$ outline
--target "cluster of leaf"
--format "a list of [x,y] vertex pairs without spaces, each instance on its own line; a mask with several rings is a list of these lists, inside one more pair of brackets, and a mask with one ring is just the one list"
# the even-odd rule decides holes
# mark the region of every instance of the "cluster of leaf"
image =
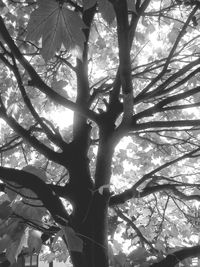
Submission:
[[[158,172],[149,180],[140,187],[140,195],[121,206],[110,215],[110,225],[109,232],[111,265],[118,266],[137,264],[144,266],[144,259],[151,262],[150,254],[160,258],[178,247],[198,244],[198,217],[193,209],[198,205],[193,201],[185,203],[182,199],[175,196],[166,189],[160,192],[155,191],[151,196],[144,195],[155,186],[163,186],[167,182],[172,185],[176,182],[181,185],[181,193],[199,195],[198,182],[199,167],[195,157],[191,157],[165,168]],[[86,29],[81,19],[79,12],[72,11],[67,4],[60,1],[42,0],[25,8],[27,9],[2,6],[9,30],[18,43],[21,49],[28,57],[42,77],[55,91],[66,98],[75,99],[75,85],[74,76],[61,59],[71,67],[74,62],[74,58],[69,55],[68,50],[77,46],[82,48],[85,40],[82,29]],[[112,171],[112,188],[114,193],[120,193],[144,176],[164,164],[191,150],[199,144],[199,130],[197,126],[194,132],[187,127],[186,131],[178,131],[161,130],[145,132],[141,131],[129,138],[116,149]],[[8,184],[6,188],[7,199],[5,194],[1,196],[0,217],[0,252],[6,249],[8,258],[12,263],[25,246],[30,253],[39,252],[41,245],[41,231],[48,232],[45,228],[51,221],[46,210],[31,205],[42,205],[31,191],[23,188],[19,188],[14,184]],[[164,21],[160,20],[157,27],[151,12],[157,12],[153,2],[145,17],[141,19],[132,51],[133,61],[133,84],[136,96],[155,77],[159,74],[162,64],[180,29],[187,17],[188,9],[183,12],[179,9],[167,14]],[[91,107],[96,111],[103,112],[106,108],[106,102],[108,98],[109,87],[112,83],[118,61],[116,45],[111,48],[108,43],[116,44],[114,13],[109,1],[76,1],[85,10],[98,6],[98,10],[106,21],[114,26],[109,28],[102,18],[96,17],[91,36],[90,56],[95,66],[90,73],[91,93],[96,100]],[[1,142],[8,145],[1,147],[1,152],[4,156],[0,164],[21,168],[28,163],[32,162],[37,163],[32,158],[37,158],[41,165],[47,165],[50,177],[50,182],[58,182],[63,174],[63,169],[55,164],[49,162],[40,154],[26,144],[8,128],[2,124],[1,128],[4,135],[0,136]],[[2,96],[8,108],[8,113],[13,115],[25,127],[35,123],[33,119],[27,111],[19,93],[15,89],[16,80],[5,66],[1,63]],[[164,80],[168,80],[189,58],[199,57],[199,45],[195,37],[199,30],[191,25],[185,34],[185,38],[180,40],[178,53],[171,63]],[[62,240],[64,233],[61,229],[54,237],[49,251],[44,252],[43,259],[50,261],[56,258],[66,260],[68,256],[66,246]],[[38,91],[34,92],[30,90],[29,95],[38,112],[46,115],[59,107],[47,101],[44,95]],[[196,119],[194,112],[184,112],[180,109],[169,111],[169,106],[161,113],[153,115],[155,120],[175,120]],[[70,249],[81,250],[82,244],[71,228],[65,229]],[[94,126],[91,138],[94,143],[90,151],[91,171],[95,169],[96,144],[98,143],[98,130]],[[162,96],[135,105],[135,109],[137,113],[141,112],[162,100]],[[51,148],[57,149],[40,130],[36,125],[29,130]],[[66,142],[71,139],[71,129],[66,127],[58,129]],[[187,90],[199,85],[199,75],[193,76],[187,83]],[[182,105],[189,103],[194,104],[198,103],[199,94],[186,99],[177,102]],[[157,39],[149,39],[150,35],[157,36],[159,31],[159,45],[152,48]],[[134,1],[128,1],[130,12],[136,12]],[[152,116],[146,117],[142,122],[151,122]],[[163,10],[171,1],[163,1]],[[45,65],[39,54],[39,50],[47,62]],[[11,25],[14,20],[17,24],[17,30]],[[25,36],[24,31],[25,27],[29,33]],[[25,82],[29,83],[24,72]],[[35,167],[34,172],[40,177]],[[174,94],[180,90],[178,86]],[[29,22],[27,16],[31,13]],[[183,78],[188,76],[183,72]],[[48,118],[53,123],[53,117]],[[56,127],[50,126],[56,132]],[[165,26],[169,24],[167,32]],[[62,88],[67,87],[67,91]]]

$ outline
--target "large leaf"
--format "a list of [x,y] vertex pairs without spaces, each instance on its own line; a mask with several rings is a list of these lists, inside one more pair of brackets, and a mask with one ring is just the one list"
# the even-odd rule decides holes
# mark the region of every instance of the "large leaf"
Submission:
[[[29,204],[31,204],[39,207],[43,205],[41,201],[40,201],[35,193],[31,190],[27,188],[22,187],[19,191],[19,194],[25,198],[25,202]],[[24,171],[31,173],[35,175],[46,183],[47,179],[46,173],[44,169],[38,168],[32,165],[28,165],[24,167],[23,170]]]
[[60,50],[62,43],[67,50],[74,48],[78,45],[82,50],[85,39],[85,37],[82,30],[85,26],[78,14],[70,10],[64,5],[61,6],[58,1],[52,0],[38,0],[38,4],[39,6],[36,10],[32,12],[28,25],[27,30],[27,40],[37,41],[42,37],[42,48],[41,53],[43,57],[46,61],[53,57],[55,55],[56,51]]
[[0,219],[6,219],[12,212],[12,208],[10,206],[10,202],[8,201],[6,201],[1,204],[0,205]]
[[74,230],[70,227],[66,226],[67,227],[63,227],[62,229],[64,233],[64,235],[67,241],[69,251],[71,251],[82,252],[83,248],[83,242],[77,235]]
[[6,257],[9,261],[12,264],[16,262],[18,256],[22,250],[23,247],[26,246],[26,237],[24,232],[23,232],[20,237],[21,238],[17,239],[8,246],[6,250]]
[[35,207],[34,205],[35,201],[32,201],[32,206],[30,205],[25,204],[20,201],[16,202],[12,205],[12,208],[16,214],[17,214],[28,220],[33,221],[37,223],[40,222],[41,218],[46,214],[46,209],[43,207]]
[[132,12],[137,13],[136,11],[135,0],[127,0],[128,7]]
[[30,230],[29,233],[28,242],[28,246],[30,253],[39,253],[41,249],[42,243],[41,235],[42,233],[40,231],[36,230]]
[[[97,3],[98,3],[99,12],[100,12],[104,20],[110,24],[112,23],[115,17],[115,14],[114,9],[111,3],[107,0],[83,0],[83,6],[84,10],[86,10],[92,7]],[[133,8],[133,4],[131,2],[130,4],[131,8]]]
[[5,191],[5,192],[11,202],[12,201],[17,197],[17,193],[16,191],[18,187],[19,189],[19,185],[15,184],[17,183],[11,182],[10,181],[9,185],[6,186]]
[[111,3],[107,0],[97,0],[98,4],[99,10],[103,18],[104,19],[110,24],[112,23],[115,17],[115,12],[113,7]]
[[10,243],[11,241],[11,239],[9,235],[4,235],[3,238],[0,238],[0,253],[2,253],[7,247]]
[[96,0],[83,0],[83,6],[84,10],[86,10],[92,7],[96,4]]
[[15,231],[16,228],[18,224],[18,220],[10,219],[10,218],[7,220],[5,220],[0,223],[0,237],[7,233],[9,233],[10,236],[14,230]]

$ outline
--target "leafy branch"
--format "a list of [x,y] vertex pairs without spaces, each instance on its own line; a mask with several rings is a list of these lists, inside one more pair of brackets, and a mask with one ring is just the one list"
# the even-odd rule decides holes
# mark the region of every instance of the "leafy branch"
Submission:
[[0,117],[5,120],[10,127],[15,130],[15,132],[19,135],[31,145],[38,151],[44,155],[49,159],[51,159],[55,161],[60,162],[61,157],[62,158],[60,153],[58,153],[52,150],[42,143],[35,137],[32,135],[31,134],[30,130],[27,130],[20,125],[14,118],[8,115],[7,116],[6,109],[1,98],[0,99]]
[[1,35],[4,40],[5,41],[15,57],[20,63],[28,73],[31,79],[29,82],[29,86],[34,86],[49,97],[50,99],[59,104],[65,107],[77,112],[83,116],[87,117],[96,122],[98,122],[97,116],[94,112],[90,110],[77,105],[73,102],[63,97],[50,88],[41,78],[37,73],[30,63],[26,59],[15,44],[8,31],[6,27],[2,18],[1,16],[0,19],[0,29]]

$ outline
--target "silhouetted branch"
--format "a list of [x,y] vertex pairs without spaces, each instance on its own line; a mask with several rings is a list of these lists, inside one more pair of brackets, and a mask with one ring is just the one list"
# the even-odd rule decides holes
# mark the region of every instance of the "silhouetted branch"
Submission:
[[179,250],[170,254],[166,256],[166,258],[157,263],[152,264],[150,267],[175,267],[176,264],[187,258],[192,257],[196,257],[200,255],[200,246],[192,246],[194,247],[190,247]]
[[43,203],[44,205],[50,212],[55,221],[63,225],[65,225],[68,221],[69,223],[69,216],[62,202],[59,198],[46,183],[35,175],[31,173],[20,170],[9,168],[4,167],[0,167],[0,179],[4,181],[5,183],[8,182],[14,182],[21,186],[22,186],[29,189],[33,191]]

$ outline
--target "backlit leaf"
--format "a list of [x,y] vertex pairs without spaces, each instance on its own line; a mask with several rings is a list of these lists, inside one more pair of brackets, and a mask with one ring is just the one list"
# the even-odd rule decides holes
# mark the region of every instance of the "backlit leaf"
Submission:
[[41,53],[43,57],[46,61],[50,59],[55,55],[56,51],[60,50],[62,43],[67,50],[74,48],[78,45],[82,50],[85,39],[84,35],[82,30],[85,26],[78,14],[70,10],[63,5],[61,6],[58,1],[52,0],[38,0],[38,4],[39,6],[36,10],[32,12],[27,28],[27,40],[37,41],[42,37],[42,46]]
[[39,253],[41,249],[42,243],[41,234],[43,234],[39,231],[35,230],[30,230],[29,233],[28,242],[28,246],[30,253]]

